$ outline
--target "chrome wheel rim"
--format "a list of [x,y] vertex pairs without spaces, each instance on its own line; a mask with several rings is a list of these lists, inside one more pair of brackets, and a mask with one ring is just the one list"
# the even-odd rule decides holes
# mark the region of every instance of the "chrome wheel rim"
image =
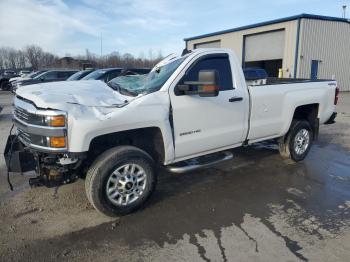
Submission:
[[310,142],[310,134],[308,130],[306,129],[301,129],[297,134],[295,137],[294,142],[294,151],[297,153],[295,154],[301,155],[306,152]]
[[141,197],[145,189],[147,181],[146,173],[142,167],[136,164],[126,164],[113,171],[108,180],[106,186],[106,193],[108,198],[114,205],[121,206],[125,206],[134,202]]

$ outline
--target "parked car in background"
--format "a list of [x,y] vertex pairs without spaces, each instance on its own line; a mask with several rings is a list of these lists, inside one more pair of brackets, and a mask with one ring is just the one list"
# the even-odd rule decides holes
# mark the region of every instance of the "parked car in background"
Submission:
[[9,82],[10,78],[18,76],[15,71],[9,70],[5,70],[0,76],[0,89],[3,90],[9,90],[10,88]]
[[8,76],[13,76],[18,74],[14,71],[12,70],[11,70],[5,70],[3,74],[3,75]]
[[96,70],[94,69],[88,69],[80,71],[79,71],[69,77],[66,81],[72,81],[81,80],[81,79],[94,71]]
[[69,77],[77,72],[77,70],[50,70],[38,75],[35,77],[31,79],[26,79],[17,81],[13,86],[12,84],[12,91],[14,92],[20,87],[33,84],[51,82],[64,81]]
[[105,82],[108,82],[114,78],[119,77],[117,76],[129,75],[146,74],[151,71],[149,70],[151,69],[143,68],[108,68],[104,69],[98,69],[81,79],[84,80],[101,80]]
[[266,70],[259,68],[243,68],[243,72],[247,83],[247,85],[262,85],[266,84],[268,76]]
[[19,76],[11,78],[9,80],[10,85],[12,85],[17,81],[25,79],[30,79],[35,77],[47,71],[48,70],[38,70],[40,71],[35,71],[23,76]]
[[21,70],[19,73],[20,76],[23,77],[29,74],[30,73],[32,72],[29,70]]

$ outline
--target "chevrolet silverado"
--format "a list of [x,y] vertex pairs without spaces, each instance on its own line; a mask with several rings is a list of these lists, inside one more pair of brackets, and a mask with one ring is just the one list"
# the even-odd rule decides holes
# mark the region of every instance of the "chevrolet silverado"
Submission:
[[32,85],[17,91],[14,100],[14,130],[8,139],[5,154],[8,170],[14,172],[24,172],[35,168],[37,176],[29,181],[31,185],[53,187],[73,182],[84,177],[87,197],[96,209],[105,215],[112,216],[129,213],[143,205],[155,189],[158,170],[164,168],[175,173],[181,173],[209,166],[233,158],[230,149],[266,140],[277,140],[281,156],[292,161],[301,161],[306,157],[321,125],[334,122],[338,93],[337,83],[333,80],[267,79],[246,79],[240,64],[234,53],[227,49],[198,49],[179,56],[171,55],[160,62],[147,75],[120,76],[107,83],[99,81],[58,82]]

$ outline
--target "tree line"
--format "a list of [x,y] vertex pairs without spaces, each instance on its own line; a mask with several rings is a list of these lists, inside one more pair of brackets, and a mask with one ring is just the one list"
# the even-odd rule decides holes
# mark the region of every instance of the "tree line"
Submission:
[[[40,46],[34,45],[29,45],[21,49],[17,49],[10,47],[0,47],[0,70],[10,69],[15,70],[24,69],[26,68],[34,70],[56,67],[55,65],[59,66],[60,57],[52,53],[44,51]],[[96,68],[119,67],[153,67],[156,63],[162,59],[162,55],[160,51],[154,54],[153,50],[149,50],[147,57],[142,52],[138,58],[129,53],[113,52],[102,56],[91,53],[87,48],[85,55],[79,55],[75,56],[65,55],[81,61],[84,60],[91,62]]]

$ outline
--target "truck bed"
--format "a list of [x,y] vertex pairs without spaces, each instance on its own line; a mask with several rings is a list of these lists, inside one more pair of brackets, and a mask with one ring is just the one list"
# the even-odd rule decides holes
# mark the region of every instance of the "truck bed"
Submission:
[[250,141],[261,140],[265,140],[268,138],[272,138],[281,136],[287,132],[293,117],[293,114],[298,106],[309,105],[316,105],[318,108],[318,116],[321,125],[328,120],[335,110],[334,101],[336,82],[335,80],[324,80],[296,79],[285,79],[269,78],[266,84],[262,85],[249,85],[248,87],[250,98],[250,127],[248,137]]

